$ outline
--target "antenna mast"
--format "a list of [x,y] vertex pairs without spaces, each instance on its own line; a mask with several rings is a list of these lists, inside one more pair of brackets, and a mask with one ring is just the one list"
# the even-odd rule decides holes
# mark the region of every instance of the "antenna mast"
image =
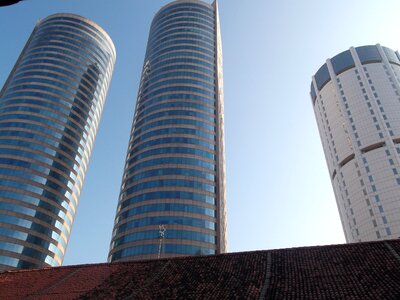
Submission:
[[164,242],[164,241],[165,236],[166,228],[164,224],[160,225],[159,226],[159,244],[158,255],[158,259],[162,258],[161,257],[161,253]]

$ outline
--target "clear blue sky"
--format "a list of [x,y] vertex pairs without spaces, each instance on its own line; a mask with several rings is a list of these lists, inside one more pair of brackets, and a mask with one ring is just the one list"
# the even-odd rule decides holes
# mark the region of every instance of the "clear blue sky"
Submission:
[[[363,0],[342,0],[332,1],[310,0],[219,0],[224,58],[228,217],[228,248],[230,252],[288,247],[344,243],[344,237],[309,96],[310,78],[327,59],[352,46],[380,43],[395,50],[400,49],[400,19],[398,15],[400,4],[398,0],[367,1]],[[37,20],[58,12],[76,13],[95,21],[109,33],[117,49],[117,61],[85,183],[65,259],[64,265],[98,262],[105,262],[108,252],[139,80],[151,20],[159,8],[171,1],[161,0],[28,0],[14,6],[0,8],[0,84],[4,83]]]

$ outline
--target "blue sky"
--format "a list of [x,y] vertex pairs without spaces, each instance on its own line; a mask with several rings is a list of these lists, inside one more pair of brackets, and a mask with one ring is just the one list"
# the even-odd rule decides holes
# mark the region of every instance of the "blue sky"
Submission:
[[[219,0],[224,60],[228,217],[228,248],[230,252],[340,243],[345,242],[309,95],[310,78],[327,59],[350,47],[378,43],[396,50],[400,49],[400,19],[398,15],[400,4],[397,0],[372,1],[352,0],[323,1],[319,0]],[[120,186],[141,69],[151,20],[160,7],[170,2],[166,0],[29,0],[13,6],[0,8],[0,84],[4,83],[37,20],[58,12],[76,13],[95,21],[109,33],[117,49],[117,61],[101,122],[64,263],[66,265],[106,261]]]

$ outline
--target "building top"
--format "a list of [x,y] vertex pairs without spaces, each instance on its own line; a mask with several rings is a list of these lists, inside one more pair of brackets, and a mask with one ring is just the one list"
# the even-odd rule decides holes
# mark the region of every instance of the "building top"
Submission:
[[[362,46],[350,49],[342,52],[330,59],[334,73],[338,75],[349,69],[355,67],[355,62],[351,50],[354,49],[362,65],[373,63],[377,63],[382,62],[383,59],[381,54],[378,49],[379,44],[373,45]],[[329,72],[327,63],[324,63],[314,75],[316,85],[316,89],[311,82],[311,88],[310,93],[313,100],[315,100],[317,91],[321,91],[322,89],[331,79]],[[383,52],[387,59],[389,63],[395,64],[400,66],[400,54],[396,52],[389,48],[382,46]]]
[[66,18],[66,19],[70,18],[74,20],[74,21],[79,20],[86,24],[87,25],[92,26],[92,29],[96,31],[103,40],[103,41],[107,43],[115,59],[116,55],[116,51],[115,46],[111,38],[105,30],[100,26],[96,23],[82,16],[76,14],[70,13],[58,13],[50,15],[49,16],[39,22],[44,22],[53,19],[59,19]]
[[303,299],[400,299],[400,239],[376,242],[259,251],[206,256],[100,264],[84,265],[17,271],[10,271],[0,274],[0,294],[3,299],[17,299],[29,297],[44,299],[76,299],[109,299],[113,298],[126,299]]

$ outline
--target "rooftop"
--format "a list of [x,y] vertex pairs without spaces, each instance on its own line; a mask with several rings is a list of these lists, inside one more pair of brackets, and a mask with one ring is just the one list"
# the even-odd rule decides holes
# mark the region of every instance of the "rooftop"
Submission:
[[84,265],[28,270],[10,271],[0,274],[0,293],[1,299],[68,299],[237,299],[396,299],[400,299],[400,239],[386,241],[259,251],[226,254],[211,256],[203,256],[141,261]]

